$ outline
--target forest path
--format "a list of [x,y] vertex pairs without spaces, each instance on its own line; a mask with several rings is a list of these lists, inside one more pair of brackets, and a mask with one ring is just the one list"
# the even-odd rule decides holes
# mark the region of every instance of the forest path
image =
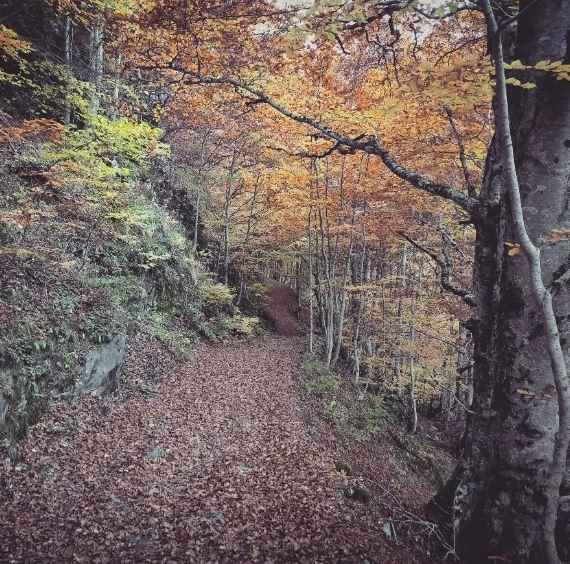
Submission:
[[4,491],[0,499],[0,562],[333,562],[414,562],[409,554],[398,554],[382,535],[382,522],[369,506],[346,499],[341,493],[342,479],[334,470],[333,453],[312,439],[302,417],[297,379],[301,370],[303,347],[302,339],[267,336],[253,341],[219,345],[200,344],[191,360],[179,366],[177,372],[164,376],[154,393],[130,392],[122,401],[106,402],[88,397],[75,405],[60,403],[54,406],[22,445],[23,460],[17,468],[0,468]]
[[297,317],[298,306],[297,301],[297,295],[293,289],[283,286],[276,286],[269,287],[265,300],[263,311],[264,315],[271,323],[276,333],[283,336],[296,336],[302,333]]

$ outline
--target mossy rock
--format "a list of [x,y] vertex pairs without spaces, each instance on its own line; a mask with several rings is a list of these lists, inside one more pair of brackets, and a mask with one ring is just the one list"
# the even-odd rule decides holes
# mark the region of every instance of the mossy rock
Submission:
[[361,503],[366,504],[370,502],[372,498],[370,491],[366,487],[355,485],[347,486],[343,491],[344,495],[348,498]]

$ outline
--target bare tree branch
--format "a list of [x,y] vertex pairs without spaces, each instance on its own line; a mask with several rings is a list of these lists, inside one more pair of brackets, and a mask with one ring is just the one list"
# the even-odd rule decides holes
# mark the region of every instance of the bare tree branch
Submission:
[[469,196],[475,198],[476,196],[476,189],[471,179],[467,164],[465,146],[462,138],[456,127],[451,109],[447,106],[444,106],[444,110],[449,121],[452,132],[456,140],[459,150],[459,156],[465,180],[465,183]]
[[400,164],[382,144],[376,135],[363,134],[354,138],[346,136],[314,118],[296,112],[288,108],[258,88],[234,78],[223,76],[201,76],[186,72],[180,69],[176,69],[185,74],[187,81],[194,84],[219,85],[226,85],[234,87],[236,91],[249,99],[269,106],[282,115],[299,123],[304,124],[321,133],[324,137],[336,142],[338,146],[337,150],[343,147],[354,153],[361,151],[368,154],[378,156],[392,173],[418,189],[453,202],[474,216],[479,210],[479,201],[448,185],[431,180],[418,173]]
[[290,156],[302,158],[317,159],[322,159],[328,157],[339,149],[338,143],[336,143],[330,147],[326,150],[321,153],[310,153],[306,151],[296,152],[290,151],[282,147],[266,146],[268,149],[284,153]]
[[486,39],[487,35],[481,34],[483,35],[478,35],[467,40],[440,55],[438,59],[435,61],[434,66],[438,66],[445,58],[454,53],[461,50],[470,45],[478,42],[484,39]]
[[449,256],[445,253],[443,259],[432,250],[420,244],[403,232],[399,231],[399,235],[417,249],[426,254],[436,263],[439,268],[441,285],[443,289],[461,298],[465,303],[471,307],[475,307],[477,303],[471,290],[457,287],[451,282],[452,266]]
[[350,54],[346,49],[340,37],[337,33],[334,33],[333,35],[343,54],[348,55]]

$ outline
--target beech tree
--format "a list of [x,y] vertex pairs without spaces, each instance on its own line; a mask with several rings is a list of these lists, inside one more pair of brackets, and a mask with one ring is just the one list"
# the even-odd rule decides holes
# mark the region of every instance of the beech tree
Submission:
[[[478,562],[497,556],[516,562],[560,562],[554,541],[557,516],[560,554],[568,556],[568,512],[564,502],[569,487],[566,466],[569,400],[564,352],[568,331],[567,240],[553,235],[565,228],[567,220],[568,131],[570,123],[570,89],[568,83],[539,68],[547,61],[567,62],[570,13],[566,2],[521,3],[518,13],[507,20],[496,17],[488,1],[481,4],[486,15],[497,86],[495,102],[496,135],[488,153],[485,178],[478,198],[467,198],[452,188],[433,184],[399,165],[375,137],[359,141],[331,137],[337,142],[379,156],[392,171],[418,187],[449,199],[470,213],[477,230],[474,283],[477,308],[472,324],[475,340],[474,368],[475,382],[473,413],[469,420],[463,457],[441,500],[451,509],[457,546],[467,559]],[[504,74],[502,36],[509,31],[504,50],[527,68],[529,88],[511,88],[507,96]],[[517,25],[515,34],[508,27]]]

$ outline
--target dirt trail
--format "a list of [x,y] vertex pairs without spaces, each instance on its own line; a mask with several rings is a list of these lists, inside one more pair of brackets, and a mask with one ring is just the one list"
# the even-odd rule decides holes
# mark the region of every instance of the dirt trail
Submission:
[[276,333],[283,336],[293,336],[300,335],[302,331],[296,316],[297,308],[297,298],[295,292],[291,288],[280,286],[276,286],[269,289],[265,299],[265,303],[263,311],[265,316],[272,324]]
[[23,446],[23,462],[15,469],[0,468],[4,490],[0,500],[0,562],[328,562],[413,562],[409,555],[396,554],[383,538],[382,525],[367,506],[346,499],[339,491],[343,483],[334,469],[332,455],[312,440],[301,417],[296,379],[300,371],[302,341],[274,336],[225,346],[200,345],[193,359],[162,380],[155,395],[132,393],[122,402],[105,403],[90,397],[75,405],[57,404],[40,425],[36,426]]

